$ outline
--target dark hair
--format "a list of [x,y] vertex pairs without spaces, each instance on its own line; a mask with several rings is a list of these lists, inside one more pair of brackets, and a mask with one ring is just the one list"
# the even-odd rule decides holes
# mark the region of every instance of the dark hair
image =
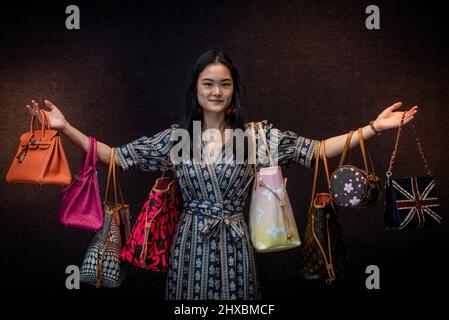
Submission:
[[193,138],[193,121],[198,120],[196,121],[202,120],[202,114],[198,112],[199,105],[197,95],[197,82],[200,74],[208,65],[220,63],[227,67],[230,71],[233,83],[233,93],[231,101],[228,107],[234,107],[236,111],[235,114],[229,115],[225,115],[225,119],[229,124],[231,129],[237,129],[239,128],[245,131],[245,124],[241,113],[240,94],[241,85],[246,91],[246,87],[241,83],[238,71],[228,56],[223,52],[215,50],[209,50],[200,56],[196,62],[190,76],[190,79],[186,94],[184,117],[181,123],[181,127],[189,131],[191,139],[191,147],[193,146],[192,142]]

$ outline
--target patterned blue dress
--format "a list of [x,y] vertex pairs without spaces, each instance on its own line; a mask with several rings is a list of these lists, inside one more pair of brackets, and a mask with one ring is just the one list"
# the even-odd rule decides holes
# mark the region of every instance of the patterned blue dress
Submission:
[[[253,248],[250,241],[249,230],[244,218],[247,200],[251,192],[251,183],[254,177],[253,165],[246,162],[244,164],[226,163],[204,163],[178,164],[174,166],[184,202],[184,209],[172,244],[170,262],[166,285],[166,300],[198,300],[260,299]],[[174,125],[150,137],[143,137],[115,149],[122,171],[135,166],[144,171],[155,171],[162,172],[165,161],[168,157],[171,144],[170,137],[179,125]],[[317,141],[299,136],[291,131],[280,131],[264,119],[262,123],[268,139],[276,134],[279,142],[277,155],[273,156],[280,166],[288,167],[299,163],[310,168]],[[259,169],[265,163],[263,143],[258,143],[260,160],[257,165]],[[256,128],[256,137],[260,139],[259,133]]]

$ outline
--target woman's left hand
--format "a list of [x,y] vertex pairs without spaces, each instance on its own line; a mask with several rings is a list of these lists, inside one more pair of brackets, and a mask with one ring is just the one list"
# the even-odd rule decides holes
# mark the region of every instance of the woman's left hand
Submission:
[[[403,113],[398,111],[394,112],[394,110],[398,109],[402,104],[402,102],[397,102],[384,110],[376,119],[373,124],[375,128],[379,131],[381,131],[398,127],[400,125]],[[414,106],[406,112],[404,120],[404,125],[411,121],[418,112],[418,106]]]

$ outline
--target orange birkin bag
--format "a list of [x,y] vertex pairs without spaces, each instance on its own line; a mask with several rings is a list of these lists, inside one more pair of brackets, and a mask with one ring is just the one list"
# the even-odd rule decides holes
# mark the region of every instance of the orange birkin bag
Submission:
[[69,185],[72,180],[72,176],[65,153],[63,149],[60,136],[57,130],[51,129],[49,120],[47,114],[44,110],[39,110],[41,117],[41,129],[37,129],[36,121],[37,116],[33,115],[30,124],[30,131],[23,134],[20,138],[20,144],[15,157],[10,167],[6,177],[8,183],[52,184],[61,185]]

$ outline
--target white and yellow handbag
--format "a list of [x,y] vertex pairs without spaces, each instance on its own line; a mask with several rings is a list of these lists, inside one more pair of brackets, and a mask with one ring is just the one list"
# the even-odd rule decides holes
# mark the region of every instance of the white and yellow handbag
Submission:
[[287,178],[283,178],[281,167],[274,164],[262,124],[258,122],[259,132],[270,160],[270,166],[261,168],[257,173],[256,149],[257,149],[255,129],[254,123],[252,121],[251,126],[253,145],[253,150],[254,172],[255,176],[250,205],[249,220],[251,239],[253,246],[257,252],[272,252],[285,250],[297,247],[301,244],[292,209],[286,189]]

